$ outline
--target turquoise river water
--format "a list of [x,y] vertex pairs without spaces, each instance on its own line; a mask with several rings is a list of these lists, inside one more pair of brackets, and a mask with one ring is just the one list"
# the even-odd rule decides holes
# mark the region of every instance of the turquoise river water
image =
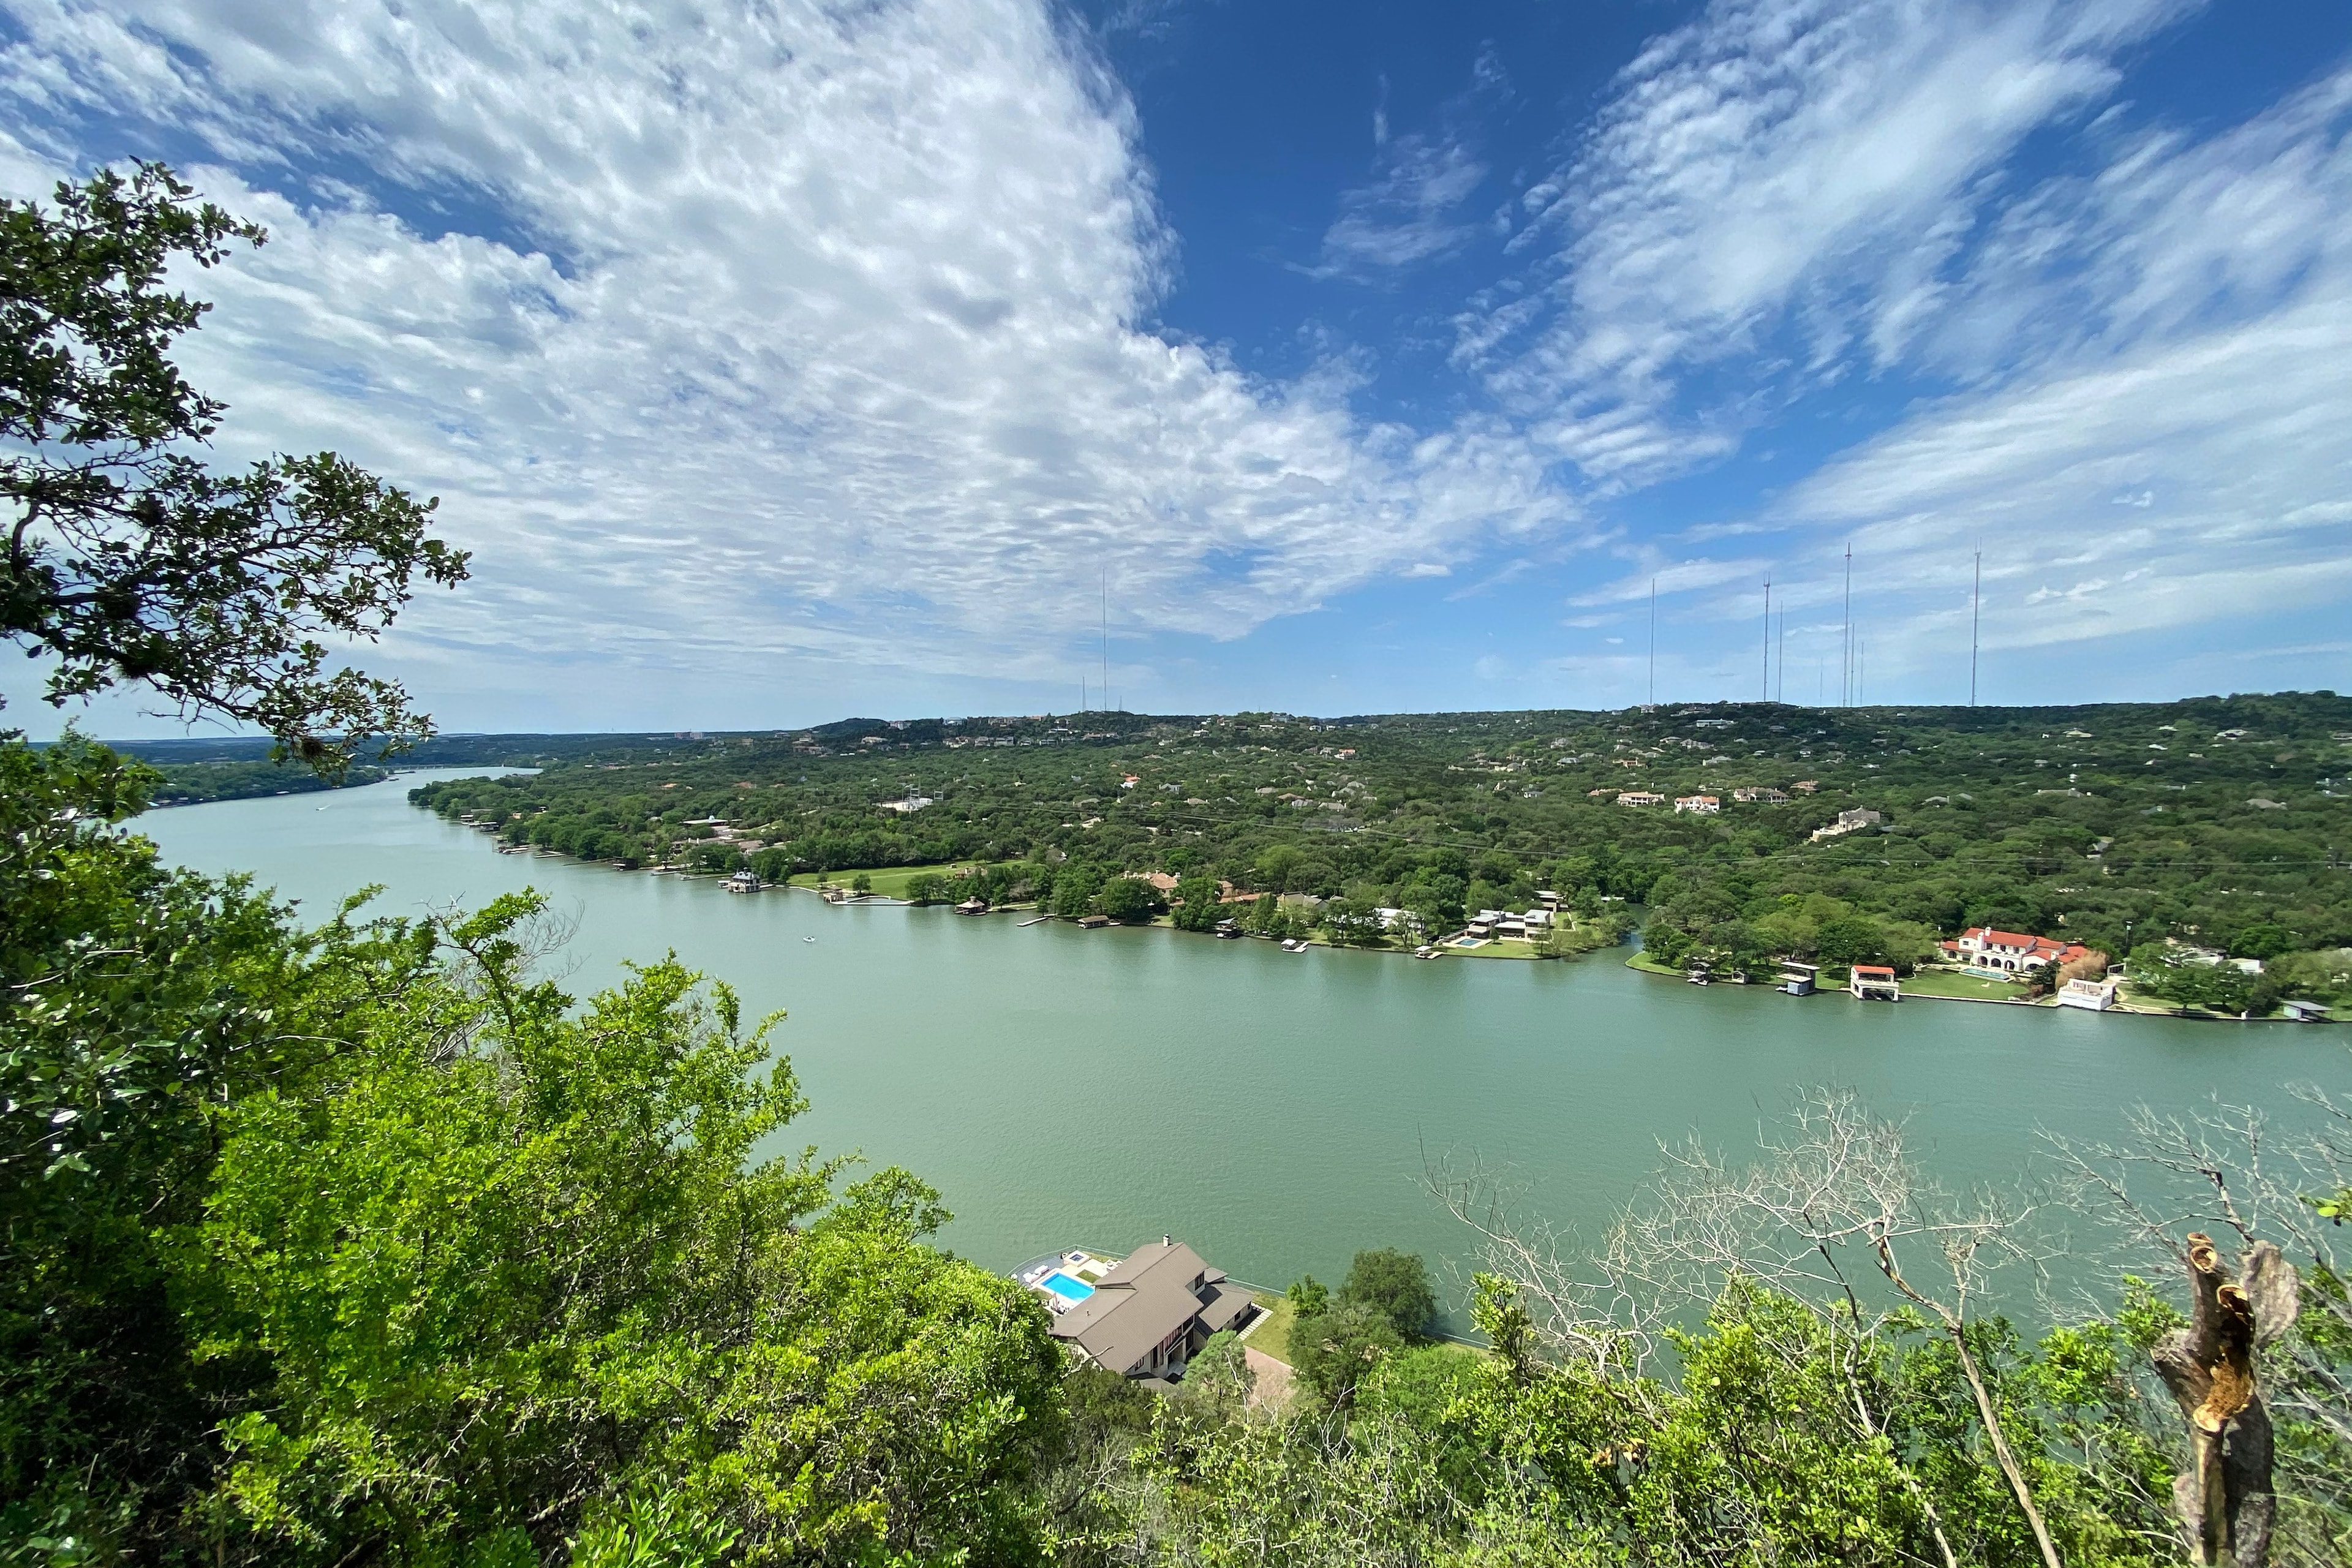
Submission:
[[578,928],[559,963],[580,994],[614,982],[621,961],[670,951],[740,989],[749,1014],[788,1008],[778,1036],[814,1106],[789,1139],[907,1166],[940,1188],[956,1215],[945,1244],[994,1268],[1074,1243],[1115,1249],[1172,1232],[1240,1279],[1281,1283],[1306,1270],[1336,1279],[1357,1247],[1393,1244],[1458,1262],[1471,1240],[1423,1192],[1424,1155],[1469,1154],[1512,1170],[1522,1206],[1594,1241],[1657,1161],[1658,1142],[1694,1133],[1737,1150],[1803,1085],[1850,1085],[1886,1114],[1909,1116],[1922,1160],[1951,1185],[2025,1175],[2045,1129],[2084,1140],[2118,1134],[2131,1102],[2183,1110],[2222,1089],[2293,1112],[2285,1084],[2352,1079],[2340,1027],[2183,1022],[1919,1000],[1891,1006],[1725,985],[1698,988],[1637,973],[1608,952],[1573,963],[1442,962],[1216,941],[1159,930],[1093,931],[892,905],[831,907],[802,891],[730,897],[716,885],[494,851],[488,839],[406,804],[422,773],[362,789],[160,810],[138,823],[172,860],[206,872],[249,871],[316,920],[359,886],[382,883],[383,912],[449,910],[530,884]]

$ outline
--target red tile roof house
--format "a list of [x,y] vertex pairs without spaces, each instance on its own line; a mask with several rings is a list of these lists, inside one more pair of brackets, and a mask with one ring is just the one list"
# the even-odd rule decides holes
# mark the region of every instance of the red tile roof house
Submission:
[[2052,962],[2063,965],[2088,954],[2089,950],[2078,942],[2062,942],[2039,935],[2002,931],[1990,928],[1971,928],[1957,939],[1940,943],[1947,955],[1958,959],[1969,972],[1996,977],[2021,975]]
[[1214,1331],[1244,1326],[1258,1310],[1249,1292],[1227,1284],[1223,1271],[1208,1267],[1191,1247],[1166,1238],[1145,1246],[1104,1274],[1090,1296],[1055,1317],[1050,1331],[1055,1338],[1076,1346],[1086,1360],[1133,1379],[1161,1380],[1180,1370]]

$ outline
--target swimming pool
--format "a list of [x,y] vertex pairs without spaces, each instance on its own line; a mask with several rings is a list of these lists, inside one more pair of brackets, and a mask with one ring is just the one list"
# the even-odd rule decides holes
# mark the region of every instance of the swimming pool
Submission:
[[1044,1289],[1074,1304],[1088,1298],[1094,1293],[1093,1288],[1066,1273],[1057,1270],[1047,1275],[1040,1283]]

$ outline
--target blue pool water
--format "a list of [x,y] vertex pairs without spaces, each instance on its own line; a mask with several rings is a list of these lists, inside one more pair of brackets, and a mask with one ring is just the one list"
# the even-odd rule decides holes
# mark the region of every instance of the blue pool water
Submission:
[[1093,1288],[1065,1273],[1057,1271],[1048,1275],[1042,1282],[1045,1289],[1074,1303],[1084,1300],[1094,1293]]

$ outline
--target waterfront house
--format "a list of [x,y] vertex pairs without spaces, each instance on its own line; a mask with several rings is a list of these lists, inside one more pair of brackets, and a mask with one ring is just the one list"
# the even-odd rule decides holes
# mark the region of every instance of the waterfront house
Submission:
[[2325,1005],[2307,1000],[2287,999],[2281,1003],[2282,1011],[2289,1020],[2303,1023],[2317,1023],[2326,1022],[2330,1009]]
[[2052,962],[2063,965],[2086,956],[2090,951],[2079,943],[2060,942],[2036,934],[2002,931],[1993,928],[1970,928],[1958,938],[1940,943],[1947,956],[1958,960],[1969,973],[2002,979],[2027,973]]
[[1108,917],[1098,913],[1086,915],[1080,918],[1076,923],[1083,929],[1098,929],[1106,927],[1111,923]]
[[738,869],[727,879],[725,885],[730,893],[748,893],[759,891],[761,885],[757,873],[748,869]]
[[956,912],[961,915],[972,916],[987,914],[990,909],[987,901],[976,896],[966,900],[956,906]]
[[1856,999],[1868,1000],[1876,999],[1899,1002],[1901,997],[1899,985],[1894,969],[1885,966],[1856,964],[1850,971],[1850,992]]
[[1674,801],[1675,813],[1689,813],[1700,815],[1719,814],[1720,805],[1718,797],[1711,795],[1693,795],[1675,797]]
[[1055,1315],[1049,1330],[1054,1337],[1072,1346],[1083,1360],[1130,1378],[1160,1379],[1178,1372],[1214,1332],[1245,1326],[1259,1311],[1248,1292],[1229,1284],[1223,1271],[1207,1266],[1193,1249],[1165,1236],[1160,1243],[1147,1245],[1103,1274],[1087,1296]]

